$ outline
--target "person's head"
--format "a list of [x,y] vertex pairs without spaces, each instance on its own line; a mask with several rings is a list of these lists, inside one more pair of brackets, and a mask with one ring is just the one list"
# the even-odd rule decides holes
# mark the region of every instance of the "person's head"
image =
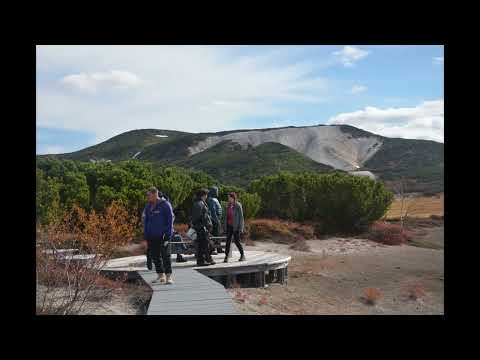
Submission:
[[218,198],[218,187],[214,186],[212,186],[209,191],[208,196],[214,198]]
[[231,203],[235,203],[237,198],[237,196],[235,192],[230,192],[228,195],[228,202]]
[[196,194],[197,198],[202,199],[204,201],[206,201],[208,194],[208,190],[206,189],[199,189]]
[[157,188],[155,187],[151,187],[147,192],[147,198],[148,202],[152,203],[156,201],[157,201],[158,195],[159,193]]

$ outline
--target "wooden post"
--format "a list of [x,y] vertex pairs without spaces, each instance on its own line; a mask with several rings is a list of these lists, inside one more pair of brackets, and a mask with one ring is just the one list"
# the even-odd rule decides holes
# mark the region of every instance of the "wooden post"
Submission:
[[265,285],[265,275],[264,271],[260,271],[262,272],[257,272],[255,273],[256,281],[256,287],[264,287]]

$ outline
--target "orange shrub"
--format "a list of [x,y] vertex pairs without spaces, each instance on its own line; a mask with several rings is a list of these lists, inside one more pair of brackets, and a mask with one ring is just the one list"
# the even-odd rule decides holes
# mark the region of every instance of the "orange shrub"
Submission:
[[425,290],[423,286],[421,284],[417,283],[418,284],[414,284],[407,286],[407,292],[410,299],[415,300],[416,300],[424,296],[425,296]]
[[298,237],[309,239],[314,238],[314,226],[307,224],[302,224],[295,222],[276,219],[253,219],[248,222],[248,226],[250,238],[254,240],[261,240],[270,239],[275,242],[284,243],[289,243],[296,242]]
[[[105,295],[116,288],[119,283],[106,280],[101,273],[106,261],[112,258],[118,248],[127,245],[132,241],[135,232],[136,218],[129,215],[125,208],[115,201],[101,214],[94,211],[89,213],[77,206],[73,206],[62,222],[54,223],[40,229],[38,236],[36,259],[37,289],[37,313],[60,314],[66,315],[79,313],[86,301],[99,296],[99,292]],[[56,250],[75,248],[77,253],[72,258],[66,257]]]
[[399,245],[407,243],[411,238],[411,234],[400,225],[396,224],[392,224],[380,221],[376,221],[378,222],[373,223],[370,228],[366,234],[367,238],[373,241],[388,245]]
[[376,288],[374,288],[368,287],[370,288],[365,288],[363,291],[363,297],[366,303],[370,305],[374,305],[377,301],[379,299],[382,297],[382,294],[380,290]]

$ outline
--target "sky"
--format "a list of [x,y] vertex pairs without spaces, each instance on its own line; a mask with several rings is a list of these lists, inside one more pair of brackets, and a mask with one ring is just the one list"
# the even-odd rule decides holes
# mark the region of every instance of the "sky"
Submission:
[[341,45],[337,46],[164,46],[38,45],[36,49],[36,112],[37,154],[72,152],[93,145],[129,130],[150,128],[194,132],[210,132],[239,129],[326,124],[348,124],[383,136],[444,141],[444,46],[386,46]]

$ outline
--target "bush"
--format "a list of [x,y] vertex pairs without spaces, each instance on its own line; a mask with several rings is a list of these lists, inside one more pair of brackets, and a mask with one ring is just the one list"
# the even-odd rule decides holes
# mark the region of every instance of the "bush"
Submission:
[[279,220],[280,219],[252,219],[247,224],[250,238],[253,240],[262,240],[269,239],[279,243],[290,244],[295,242],[299,239],[310,239],[314,238],[314,231],[313,226],[306,224],[300,224],[295,222]]
[[383,184],[366,177],[360,177],[338,172],[328,173],[313,173],[309,172],[298,174],[284,172],[264,177],[251,183],[249,190],[257,193],[261,196],[262,206],[259,215],[267,217],[277,217],[283,219],[292,219],[296,221],[307,221],[322,222],[323,230],[328,231],[356,231],[364,229],[370,224],[384,215],[393,201],[393,194],[385,188]]
[[400,225],[396,224],[391,224],[384,222],[379,221],[372,224],[366,235],[367,238],[373,241],[388,245],[401,245],[406,243],[411,240],[411,234]]

